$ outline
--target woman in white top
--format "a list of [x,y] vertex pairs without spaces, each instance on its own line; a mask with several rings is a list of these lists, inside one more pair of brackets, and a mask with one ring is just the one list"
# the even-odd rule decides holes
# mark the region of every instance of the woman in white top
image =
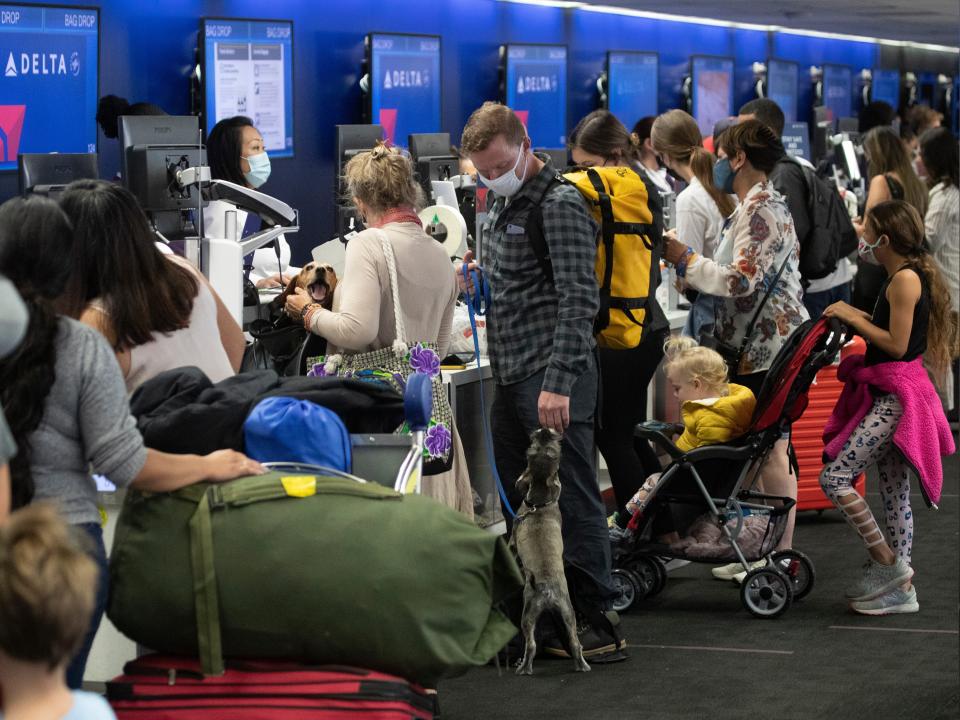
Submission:
[[[689,184],[678,196],[676,203],[676,228],[669,235],[706,258],[712,259],[720,239],[725,218],[732,214],[736,206],[734,199],[713,184],[714,156],[703,147],[701,133],[695,120],[683,110],[672,110],[656,118],[651,133],[653,146],[667,167]],[[684,334],[698,339],[702,328],[715,322],[714,297],[708,294],[700,294],[691,308]]]
[[183,366],[197,366],[215,383],[233,375],[239,368],[246,342],[241,329],[203,276],[183,258],[158,252],[147,220],[133,195],[117,184],[84,180],[70,184],[60,201],[75,230],[73,272],[64,302],[73,310],[81,312],[81,321],[102,332],[116,353],[129,393],[160,372]]
[[[379,144],[374,150],[355,156],[345,167],[345,183],[367,227],[347,244],[344,272],[336,287],[332,310],[323,309],[306,291],[299,289],[288,297],[285,309],[291,318],[302,320],[308,330],[327,339],[329,354],[336,350],[353,353],[389,348],[395,339],[436,343],[441,359],[447,354],[450,342],[453,312],[458,294],[457,282],[446,251],[441,244],[425,233],[415,210],[421,203],[422,193],[414,177],[411,161],[394,149]],[[473,513],[472,494],[465,459],[455,427],[452,432],[452,467],[450,471],[422,478],[422,492],[472,517]],[[385,235],[393,249],[398,294],[407,338],[397,338],[393,296],[388,262],[381,244],[381,234]]]
[[[925,218],[925,231],[931,254],[938,263],[949,290],[952,313],[952,327],[947,330],[953,339],[952,356],[954,362],[960,353],[960,262],[960,176],[958,165],[958,146],[956,138],[945,128],[935,128],[925,131],[920,139],[922,162],[928,173],[928,183],[932,186],[929,195],[929,203]],[[955,377],[953,372],[947,374],[942,397],[948,410],[955,409]]]
[[[221,120],[211,129],[206,142],[207,157],[213,178],[227,181],[253,189],[258,189],[270,178],[271,166],[262,136],[249,118],[241,115]],[[291,249],[282,234],[274,243],[257,250],[252,254],[249,278],[258,288],[285,287],[291,276],[297,273],[299,269],[290,267]],[[212,201],[204,209],[204,222],[205,234],[210,237],[224,236],[225,231],[225,213],[236,208],[226,201]],[[257,216],[237,210],[237,224],[241,237],[259,231],[260,225]]]

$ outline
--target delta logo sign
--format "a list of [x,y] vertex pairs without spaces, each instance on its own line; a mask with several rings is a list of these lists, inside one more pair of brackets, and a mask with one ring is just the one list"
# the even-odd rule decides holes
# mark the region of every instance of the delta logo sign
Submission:
[[0,162],[13,162],[17,158],[26,112],[26,105],[0,105]]
[[72,52],[68,58],[66,54],[54,52],[46,53],[34,52],[30,53],[24,52],[17,53],[9,52],[4,71],[4,77],[11,78],[23,76],[79,76],[81,69],[79,52]]
[[558,75],[523,75],[518,78],[516,91],[518,95],[533,93],[551,93],[557,91],[559,84]]

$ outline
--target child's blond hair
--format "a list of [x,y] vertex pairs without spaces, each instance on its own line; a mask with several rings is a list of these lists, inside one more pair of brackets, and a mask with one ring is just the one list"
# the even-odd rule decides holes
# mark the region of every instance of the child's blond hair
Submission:
[[98,572],[96,564],[82,549],[76,530],[65,523],[51,506],[40,503],[14,512],[5,524],[0,526],[0,649],[8,656],[23,661],[43,664],[52,670],[68,662],[79,648],[88,629],[90,617],[93,611]]
[[729,394],[727,365],[720,354],[713,350],[699,345],[692,338],[680,336],[668,339],[664,346],[665,360],[664,371],[674,370],[689,382],[700,380],[708,390],[713,391],[719,396],[725,396]]

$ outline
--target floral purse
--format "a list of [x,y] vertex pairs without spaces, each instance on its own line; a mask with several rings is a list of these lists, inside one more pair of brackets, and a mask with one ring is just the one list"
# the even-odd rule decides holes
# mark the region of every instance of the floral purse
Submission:
[[[406,387],[407,378],[416,371],[431,377],[433,408],[429,426],[425,434],[424,451],[424,475],[433,475],[450,470],[451,458],[453,419],[447,393],[442,383],[440,371],[440,359],[435,342],[405,342],[406,334],[400,305],[394,251],[385,233],[378,232],[387,265],[393,300],[397,338],[391,346],[367,352],[313,357],[307,361],[308,377],[336,376],[386,384],[402,396]],[[410,434],[410,428],[404,423],[395,431],[399,434]]]

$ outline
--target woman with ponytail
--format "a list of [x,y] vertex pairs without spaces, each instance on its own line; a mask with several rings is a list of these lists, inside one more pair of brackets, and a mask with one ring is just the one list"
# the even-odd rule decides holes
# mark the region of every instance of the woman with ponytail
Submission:
[[[26,336],[14,352],[0,361],[0,397],[17,449],[10,463],[13,509],[37,500],[54,501],[65,520],[90,537],[90,553],[100,569],[96,607],[84,642],[67,671],[68,686],[79,689],[87,657],[106,602],[107,566],[93,473],[103,474],[117,487],[131,486],[154,492],[170,491],[202,480],[221,481],[264,471],[259,464],[230,449],[204,456],[167,454],[145,448],[129,409],[123,377],[112,349],[97,331],[69,317],[59,317],[57,303],[75,269],[70,260],[74,242],[73,229],[61,208],[48,198],[15,198],[0,206],[0,273],[11,279],[27,307],[28,321]],[[81,307],[63,307],[67,314],[78,315]]]
[[[862,262],[883,267],[887,274],[872,315],[841,302],[829,306],[823,314],[845,322],[868,342],[866,355],[847,358],[838,368],[838,376],[846,385],[824,432],[825,456],[832,461],[820,473],[821,488],[857,531],[870,556],[862,577],[847,590],[846,598],[855,612],[873,615],[916,612],[919,608],[910,565],[913,537],[913,517],[910,502],[910,474],[917,474],[924,499],[932,506],[939,501],[942,485],[942,456],[954,453],[954,441],[940,403],[924,367],[924,360],[939,383],[950,363],[949,334],[938,329],[948,327],[951,306],[945,280],[925,244],[923,218],[906,200],[890,200],[875,205],[868,213],[858,251]],[[853,480],[873,464],[877,466],[885,524],[882,531],[867,503],[854,489]]]
[[[712,258],[720,241],[725,219],[731,215],[737,206],[734,198],[715,185],[713,178],[714,156],[703,147],[703,139],[696,121],[687,113],[681,110],[672,110],[656,118],[651,133],[653,146],[669,170],[689,184],[677,197],[675,229],[667,235],[687,245],[706,258]],[[689,299],[694,301],[683,333],[698,339],[701,329],[715,321],[714,296],[707,294],[700,295],[693,289],[687,291]]]

